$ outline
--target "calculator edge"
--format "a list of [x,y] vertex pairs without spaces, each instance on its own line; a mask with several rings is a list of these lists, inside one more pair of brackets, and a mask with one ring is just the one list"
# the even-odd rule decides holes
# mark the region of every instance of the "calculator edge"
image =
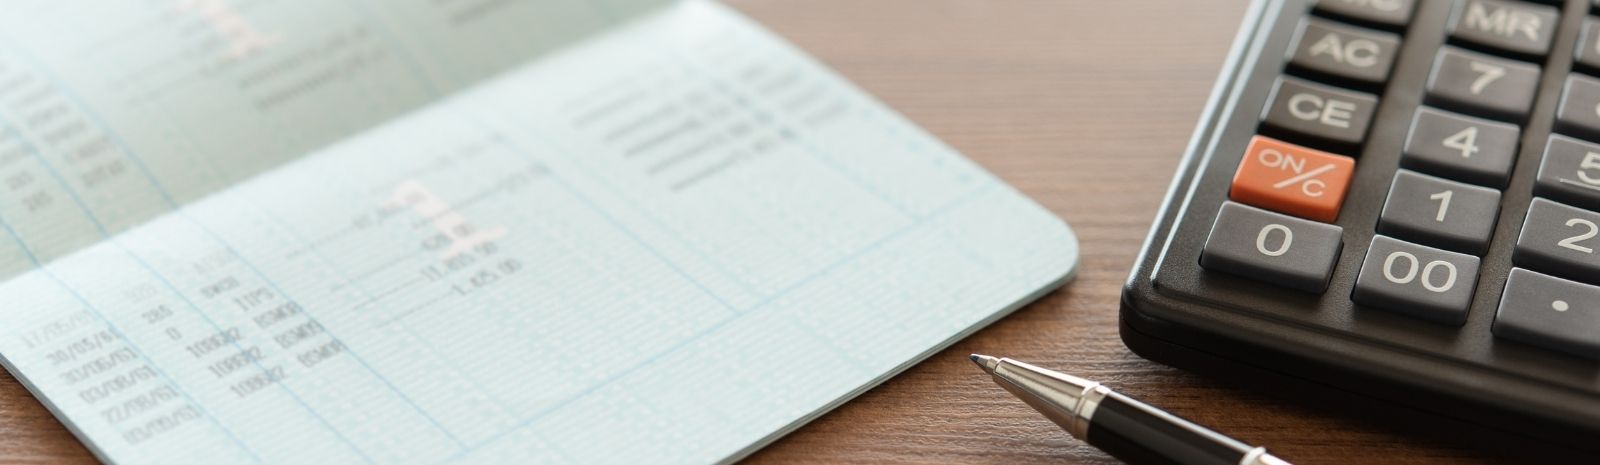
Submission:
[[[1231,108],[1228,104],[1237,98],[1235,84],[1263,80],[1254,74],[1276,75],[1280,69],[1262,69],[1249,55],[1251,50],[1272,39],[1269,29],[1272,16],[1294,8],[1282,8],[1284,3],[1307,3],[1303,1],[1252,0],[1207,103],[1123,289],[1119,314],[1119,331],[1124,344],[1140,357],[1248,386],[1267,389],[1279,395],[1329,406],[1350,407],[1393,425],[1440,438],[1451,438],[1526,458],[1563,459],[1579,456],[1600,459],[1600,445],[1592,441],[1600,429],[1586,423],[1588,417],[1571,412],[1566,418],[1539,417],[1504,408],[1504,398],[1489,399],[1472,393],[1446,392],[1421,386],[1443,377],[1424,375],[1422,382],[1412,382],[1417,372],[1389,370],[1364,364],[1365,358],[1338,357],[1326,350],[1314,357],[1319,348],[1273,343],[1282,337],[1265,338],[1266,344],[1250,342],[1253,336],[1313,331],[1221,309],[1202,302],[1182,300],[1156,291],[1153,280],[1176,224],[1184,213],[1189,190],[1206,160],[1219,129],[1234,112],[1252,110]],[[1407,356],[1396,351],[1362,344],[1348,344],[1347,350],[1359,350],[1373,356]],[[1217,315],[1217,321],[1206,322],[1181,318],[1198,310]],[[1470,418],[1461,418],[1444,412],[1468,412]],[[1506,389],[1516,391],[1516,383],[1503,383]],[[1500,384],[1503,380],[1489,379],[1490,384]],[[1346,387],[1360,384],[1359,391]]]

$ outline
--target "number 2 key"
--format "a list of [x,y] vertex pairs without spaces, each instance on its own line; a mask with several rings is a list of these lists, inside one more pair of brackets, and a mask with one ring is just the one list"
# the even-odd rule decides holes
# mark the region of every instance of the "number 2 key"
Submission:
[[1593,283],[1600,282],[1600,258],[1596,249],[1600,247],[1600,214],[1568,206],[1541,198],[1535,198],[1532,202],[1515,247],[1513,258],[1515,264],[1538,271],[1577,280]]

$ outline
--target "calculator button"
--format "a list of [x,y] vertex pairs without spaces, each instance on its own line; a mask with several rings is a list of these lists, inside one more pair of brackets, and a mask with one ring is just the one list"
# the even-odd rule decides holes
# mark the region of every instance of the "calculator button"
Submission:
[[1600,79],[1576,74],[1568,75],[1565,82],[1557,112],[1557,129],[1563,133],[1576,135],[1592,139],[1600,139]]
[[1302,26],[1290,63],[1302,69],[1339,78],[1380,84],[1388,76],[1400,43],[1399,35],[1343,25],[1328,20],[1308,19]]
[[1242,158],[1229,192],[1230,199],[1263,208],[1318,221],[1333,222],[1337,217],[1354,169],[1354,159],[1283,142],[1263,136],[1254,136]]
[[1582,66],[1591,69],[1600,70],[1600,19],[1589,17],[1584,20],[1577,46],[1575,53],[1575,61]]
[[1534,65],[1450,47],[1439,50],[1427,83],[1427,97],[1430,102],[1494,117],[1519,120],[1529,112],[1538,84],[1541,69]]
[[1513,262],[1518,266],[1556,275],[1588,282],[1600,282],[1600,256],[1595,253],[1600,246],[1600,214],[1564,205],[1541,198],[1535,198],[1531,203],[1513,254]]
[[1537,195],[1572,205],[1600,211],[1600,145],[1594,144],[1563,136],[1551,135],[1545,149],[1535,183],[1535,191]]
[[1352,297],[1357,303],[1448,324],[1459,325],[1465,322],[1477,279],[1479,261],[1477,257],[1418,245],[1383,236],[1375,236],[1363,262]]
[[1452,38],[1500,50],[1528,55],[1545,55],[1550,48],[1554,30],[1558,24],[1558,8],[1515,1],[1487,0],[1469,0],[1459,5],[1455,14],[1450,33]]
[[1201,265],[1208,269],[1239,275],[1309,292],[1321,293],[1325,291],[1335,263],[1342,247],[1340,227],[1282,215],[1232,202],[1224,202],[1202,252]]
[[1482,254],[1493,232],[1498,215],[1501,195],[1498,190],[1471,185],[1415,173],[1407,170],[1399,170],[1395,176],[1380,216],[1378,229],[1380,233],[1464,253]]
[[1315,7],[1318,11],[1347,18],[1390,26],[1401,26],[1409,22],[1415,2],[1414,0],[1318,0]]
[[1404,167],[1455,179],[1492,187],[1502,187],[1506,184],[1515,158],[1521,129],[1516,125],[1471,117],[1421,106],[1414,117],[1401,162]]
[[1493,332],[1497,336],[1592,358],[1600,358],[1600,288],[1558,278],[1515,267],[1509,275],[1493,325]]
[[1282,130],[1344,144],[1359,144],[1366,133],[1378,100],[1371,94],[1346,90],[1290,77],[1280,77],[1275,84],[1272,98],[1263,118],[1266,125]]

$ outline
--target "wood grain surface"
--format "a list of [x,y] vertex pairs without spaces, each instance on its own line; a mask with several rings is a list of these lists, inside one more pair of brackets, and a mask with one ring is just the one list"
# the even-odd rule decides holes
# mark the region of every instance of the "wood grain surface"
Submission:
[[[733,5],[801,46],[1068,221],[1081,240],[1082,262],[1074,283],[959,343],[752,456],[750,463],[1115,463],[1114,459],[1077,441],[998,388],[965,358],[971,352],[1008,356],[1088,377],[1245,441],[1266,446],[1294,463],[1490,463],[1477,451],[1401,433],[1350,412],[1337,412],[1197,376],[1142,359],[1128,351],[1117,336],[1116,319],[1120,290],[1232,40],[1246,4],[1241,0],[729,0]],[[87,451],[9,376],[0,373],[0,463],[93,463]]]

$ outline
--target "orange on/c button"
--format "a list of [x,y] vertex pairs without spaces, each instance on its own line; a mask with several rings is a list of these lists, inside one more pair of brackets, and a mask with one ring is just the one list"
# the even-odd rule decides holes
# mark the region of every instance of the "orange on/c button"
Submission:
[[1308,148],[1257,135],[1252,138],[1232,182],[1229,197],[1236,201],[1283,213],[1323,222],[1333,222],[1337,217],[1354,170],[1354,159]]

